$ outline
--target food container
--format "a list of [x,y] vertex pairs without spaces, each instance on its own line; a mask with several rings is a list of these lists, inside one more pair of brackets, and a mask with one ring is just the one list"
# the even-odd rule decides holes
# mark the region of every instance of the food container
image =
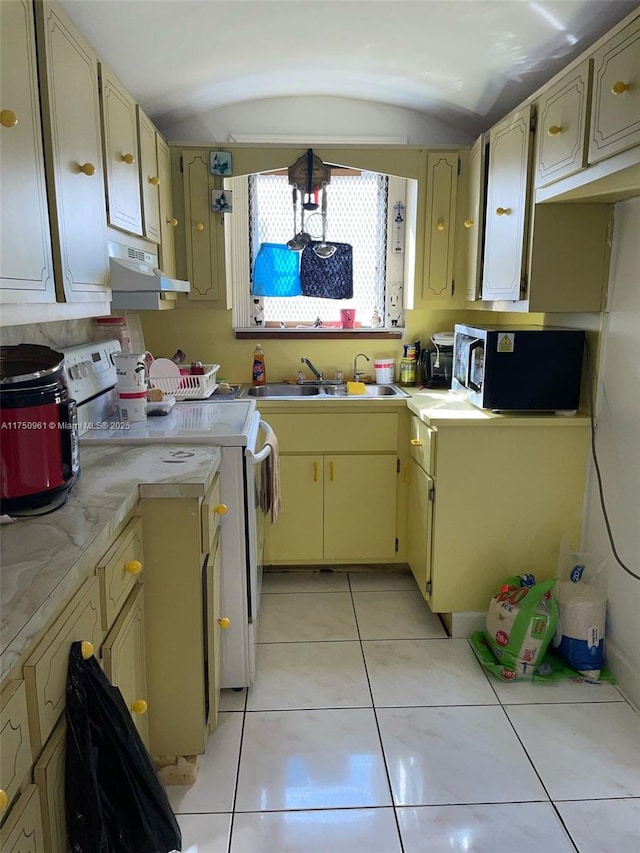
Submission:
[[122,352],[113,354],[113,359],[115,365],[118,385],[128,388],[138,387],[138,388],[144,387],[146,391],[146,368],[145,353],[126,353]]
[[215,364],[203,364],[204,374],[192,375],[183,374],[177,376],[149,376],[149,386],[159,388],[166,394],[172,395],[176,400],[193,399],[203,399],[208,397],[217,389],[216,375],[221,365]]
[[142,388],[138,386],[134,386],[130,387],[118,385],[117,389],[119,410],[122,421],[129,422],[137,422],[145,420],[147,416],[147,410],[146,387]]
[[376,380],[376,384],[392,384],[394,381],[394,370],[395,364],[393,359],[375,359],[374,363]]

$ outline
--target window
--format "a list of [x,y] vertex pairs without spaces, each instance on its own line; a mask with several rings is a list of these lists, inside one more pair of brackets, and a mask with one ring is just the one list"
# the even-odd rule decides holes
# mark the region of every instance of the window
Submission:
[[[341,309],[355,309],[355,329],[370,329],[380,327],[403,327],[404,215],[406,184],[404,179],[353,169],[334,168],[327,192],[327,241],[346,243],[353,247],[353,298],[348,300],[315,298],[304,296],[281,297],[253,296],[251,276],[260,245],[264,243],[285,243],[294,236],[294,219],[292,193],[286,170],[227,179],[224,185],[233,190],[234,213],[225,232],[228,275],[234,289],[233,308],[233,324],[236,329],[256,328],[308,330],[312,328],[331,329],[341,328]],[[322,217],[319,209],[315,212],[304,211],[305,229],[315,241],[322,239]],[[302,208],[298,205],[295,232],[300,230]]]

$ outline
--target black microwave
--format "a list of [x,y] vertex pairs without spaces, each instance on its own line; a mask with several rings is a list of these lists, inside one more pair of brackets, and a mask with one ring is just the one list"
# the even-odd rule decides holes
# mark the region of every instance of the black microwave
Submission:
[[525,326],[508,327],[488,326],[472,326],[455,324],[454,336],[452,389],[464,393],[475,406],[494,411],[548,411],[575,412],[579,405],[585,335],[585,331],[557,327]]

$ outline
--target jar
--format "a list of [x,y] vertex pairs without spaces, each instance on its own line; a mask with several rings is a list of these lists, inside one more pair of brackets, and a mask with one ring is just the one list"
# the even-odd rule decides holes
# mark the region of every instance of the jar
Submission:
[[123,316],[106,317],[96,318],[94,322],[97,340],[119,340],[122,352],[128,353],[133,352],[132,344],[126,320]]

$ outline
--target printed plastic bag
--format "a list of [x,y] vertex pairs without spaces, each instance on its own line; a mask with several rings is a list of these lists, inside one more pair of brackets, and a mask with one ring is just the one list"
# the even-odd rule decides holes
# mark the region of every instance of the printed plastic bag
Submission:
[[564,541],[561,547],[558,568],[558,581],[555,590],[559,613],[558,622],[552,644],[564,661],[574,670],[589,679],[599,679],[605,658],[606,591],[604,587],[604,564],[593,553],[572,551]]
[[66,754],[65,787],[67,829],[72,853],[168,853],[182,848],[181,833],[155,769],[118,688],[111,685],[94,656],[83,660],[80,642],[74,642],[69,653],[66,693]]
[[[557,621],[557,607],[552,591],[556,580],[550,580],[537,584],[532,576],[508,578],[492,599],[487,614],[485,631],[475,633],[471,638],[471,643],[482,664],[504,681],[519,679],[532,679],[537,666],[541,661],[553,635]],[[487,650],[491,651],[492,659],[486,655]]]

